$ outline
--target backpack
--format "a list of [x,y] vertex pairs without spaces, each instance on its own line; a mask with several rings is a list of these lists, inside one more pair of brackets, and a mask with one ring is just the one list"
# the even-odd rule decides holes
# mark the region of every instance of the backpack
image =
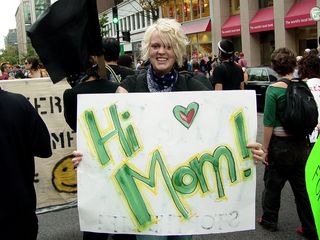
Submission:
[[290,81],[290,80],[283,78],[277,81],[285,82],[288,86],[286,92],[286,104],[284,112],[279,118],[281,123],[283,127],[286,132],[295,136],[306,136],[312,132],[318,123],[318,111],[317,104],[308,86],[305,82],[300,79],[295,78]]

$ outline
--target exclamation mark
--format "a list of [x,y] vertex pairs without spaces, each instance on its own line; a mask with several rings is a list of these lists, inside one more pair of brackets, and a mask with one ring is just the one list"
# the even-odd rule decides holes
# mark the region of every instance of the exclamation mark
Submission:
[[[249,157],[250,153],[247,147],[246,148],[247,143],[247,139],[246,132],[244,124],[244,119],[243,112],[241,111],[234,117],[236,128],[236,141],[238,142],[237,146],[239,146],[243,160],[244,160]],[[245,178],[249,177],[251,174],[251,168],[249,168],[242,171]]]

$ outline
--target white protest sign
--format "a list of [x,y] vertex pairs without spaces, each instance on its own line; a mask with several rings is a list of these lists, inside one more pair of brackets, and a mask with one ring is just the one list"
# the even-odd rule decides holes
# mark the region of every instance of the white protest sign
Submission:
[[78,149],[84,154],[83,160],[78,168],[78,203],[81,231],[119,233],[133,233],[157,235],[180,235],[216,233],[249,230],[255,228],[255,205],[256,173],[250,150],[245,147],[248,142],[255,142],[257,129],[256,99],[254,91],[210,91],[201,92],[145,93],[78,95],[78,122],[77,137]]
[[64,119],[63,110],[63,93],[65,89],[70,88],[69,84],[65,80],[55,84],[48,78],[42,78],[40,79],[8,80],[0,81],[0,87],[5,90],[10,92],[19,93],[25,96],[35,108],[46,124],[50,133],[52,142],[52,149],[53,153],[51,157],[46,159],[35,158],[35,167],[36,171],[35,184],[37,199],[37,206],[38,212],[46,212],[51,210],[60,209],[71,205],[75,205],[77,187],[76,184],[76,174],[71,161],[71,155],[76,145],[76,135],[68,126]]

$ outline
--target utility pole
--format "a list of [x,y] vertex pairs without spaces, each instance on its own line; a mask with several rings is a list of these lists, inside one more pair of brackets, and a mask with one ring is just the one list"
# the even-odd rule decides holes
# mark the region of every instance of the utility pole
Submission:
[[118,2],[117,0],[114,0],[114,7],[112,8],[113,16],[113,22],[116,26],[117,38],[117,40],[120,44],[119,29],[119,23],[118,10],[117,6]]

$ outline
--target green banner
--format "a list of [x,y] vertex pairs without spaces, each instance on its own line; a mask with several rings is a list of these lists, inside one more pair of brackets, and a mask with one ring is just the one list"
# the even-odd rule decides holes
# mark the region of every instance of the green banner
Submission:
[[308,159],[305,170],[306,185],[313,213],[316,226],[317,230],[318,236],[320,236],[320,139],[319,137],[311,152]]

